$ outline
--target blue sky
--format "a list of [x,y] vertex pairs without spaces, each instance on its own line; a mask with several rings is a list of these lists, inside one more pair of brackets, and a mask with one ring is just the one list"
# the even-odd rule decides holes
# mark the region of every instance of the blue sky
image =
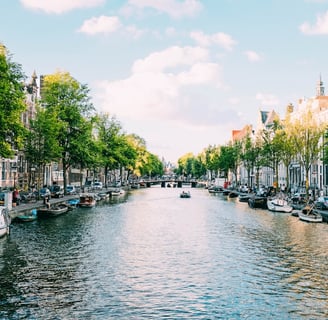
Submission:
[[127,133],[135,133],[146,140],[148,151],[173,162],[190,151],[196,155],[208,146],[225,144],[230,140],[232,130],[243,128],[247,123],[256,126],[259,110],[276,110],[283,118],[287,104],[292,103],[296,106],[299,98],[314,96],[316,84],[321,74],[324,84],[328,83],[328,0],[122,0],[2,0],[0,15],[0,40],[8,49],[13,56],[13,60],[21,64],[24,72],[29,78],[34,70],[38,75],[54,73],[58,70],[67,71],[80,82],[89,86],[95,107],[100,112],[107,112],[118,119]]

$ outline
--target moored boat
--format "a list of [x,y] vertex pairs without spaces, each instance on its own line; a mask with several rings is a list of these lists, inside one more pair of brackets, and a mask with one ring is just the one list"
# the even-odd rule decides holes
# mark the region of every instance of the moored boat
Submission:
[[111,190],[110,193],[111,196],[119,196],[125,194],[125,191],[123,189],[119,188],[114,188],[116,189]]
[[92,194],[81,194],[79,199],[79,203],[78,206],[84,208],[91,208],[95,206],[96,204],[96,200],[94,195]]
[[248,200],[254,195],[250,193],[240,193],[238,197],[240,203],[241,202],[248,202]]
[[10,231],[10,225],[11,221],[8,208],[7,208],[4,206],[0,206],[0,237],[2,237],[9,233]]
[[254,208],[258,208],[267,209],[267,198],[266,196],[258,195],[254,195],[248,199],[248,203],[249,207]]
[[321,214],[316,210],[309,206],[307,206],[298,212],[299,219],[306,222],[311,222],[318,223],[323,222],[323,219]]
[[36,209],[32,209],[31,211],[21,215],[18,215],[16,218],[17,221],[22,222],[31,222],[36,220],[37,218],[37,211]]
[[281,212],[290,213],[293,211],[293,207],[289,205],[287,200],[282,198],[276,197],[274,198],[268,198],[267,201],[267,207],[269,211],[277,212]]
[[67,212],[69,208],[67,204],[61,203],[63,204],[56,204],[49,207],[47,207],[39,208],[37,211],[37,216],[40,218],[49,217],[53,217],[58,216]]
[[209,194],[210,193],[214,193],[214,194],[218,193],[222,193],[224,189],[223,188],[222,186],[212,185],[214,186],[210,186],[208,189]]

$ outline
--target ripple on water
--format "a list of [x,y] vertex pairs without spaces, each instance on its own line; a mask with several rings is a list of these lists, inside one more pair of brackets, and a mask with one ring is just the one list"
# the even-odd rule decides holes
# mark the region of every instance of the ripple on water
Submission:
[[191,189],[191,199],[179,199],[179,188],[150,188],[134,192],[121,202],[102,204],[91,210],[78,210],[58,218],[13,226],[10,238],[0,242],[0,266],[2,274],[0,281],[0,317],[12,319],[207,319],[327,319],[328,284],[326,269],[328,252],[324,249],[328,239],[328,224],[304,224],[294,217],[262,210],[251,209],[245,204],[238,203],[236,199],[228,200],[221,196],[210,196],[206,190]]

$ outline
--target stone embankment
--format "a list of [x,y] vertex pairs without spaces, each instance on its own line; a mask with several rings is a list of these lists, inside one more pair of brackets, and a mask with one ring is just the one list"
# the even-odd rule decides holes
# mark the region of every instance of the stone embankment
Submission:
[[[13,207],[10,211],[10,216],[12,220],[16,218],[17,216],[25,214],[31,212],[31,210],[41,208],[45,206],[44,201],[42,200],[37,200],[39,201],[34,201],[26,203],[21,203],[20,205]],[[49,200],[50,205],[54,204],[63,203],[67,201],[67,200],[74,199],[78,198],[78,195],[73,195],[71,196],[65,196],[62,198],[54,198]]]

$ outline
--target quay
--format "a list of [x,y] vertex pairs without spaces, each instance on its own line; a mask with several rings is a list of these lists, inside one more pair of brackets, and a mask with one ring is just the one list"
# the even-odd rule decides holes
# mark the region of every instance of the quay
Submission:
[[[17,206],[13,207],[12,208],[9,213],[11,220],[13,220],[18,216],[31,212],[31,210],[41,208],[45,206],[43,198],[42,200],[38,200],[33,202],[23,203]],[[73,195],[69,196],[65,196],[62,198],[53,198],[49,200],[50,205],[54,204],[65,203],[67,200],[76,199],[80,196],[77,195]]]

